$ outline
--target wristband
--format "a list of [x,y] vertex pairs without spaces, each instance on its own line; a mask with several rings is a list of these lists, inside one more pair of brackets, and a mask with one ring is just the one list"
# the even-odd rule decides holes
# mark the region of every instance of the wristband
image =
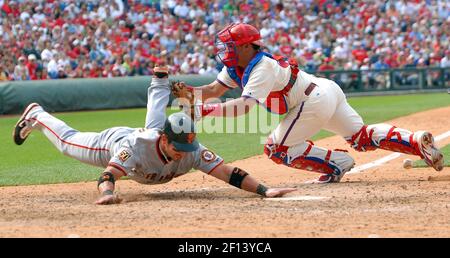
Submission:
[[185,86],[188,91],[192,93],[194,92],[194,87],[190,86],[186,86],[188,85]]
[[158,78],[163,79],[161,78],[166,78],[168,77],[168,73],[166,72],[155,72],[154,75]]
[[220,104],[218,103],[214,104],[203,104],[202,106],[201,113],[202,117],[206,116],[219,109],[220,108]]
[[102,194],[102,196],[110,195],[114,195],[113,191],[111,190],[105,190]]
[[230,177],[229,184],[230,184],[238,188],[241,188],[242,183],[244,179],[244,178],[249,174],[239,168],[235,167],[232,172]]
[[266,197],[266,193],[268,189],[268,188],[261,184],[259,184],[257,188],[256,193],[265,197]]
[[115,184],[115,180],[114,175],[110,172],[106,172],[102,173],[102,174],[98,180],[98,184],[97,187],[98,187],[104,182],[108,181],[112,183],[113,185]]

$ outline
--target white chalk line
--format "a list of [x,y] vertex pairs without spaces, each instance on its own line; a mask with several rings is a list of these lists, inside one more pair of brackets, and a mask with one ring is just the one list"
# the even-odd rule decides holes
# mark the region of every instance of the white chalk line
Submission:
[[350,171],[345,174],[349,175],[347,174],[353,174],[360,173],[371,168],[375,167],[380,166],[383,164],[399,157],[403,154],[400,153],[393,153],[377,160],[371,162],[355,167]]
[[[391,154],[371,162],[362,165],[354,168],[350,171],[345,174],[353,174],[360,173],[366,170],[370,169],[374,167],[381,166],[381,165],[399,157],[404,154],[400,153],[393,153]],[[448,131],[435,137],[434,138],[436,142],[438,142],[447,138],[450,137],[450,131]]]
[[329,199],[332,197],[318,196],[293,196],[289,197],[271,198],[264,198],[264,200],[271,201],[309,201],[324,200]]
[[206,192],[210,191],[214,191],[228,189],[233,189],[233,187],[204,187],[199,189],[194,189],[176,190],[162,190],[154,192],[159,194],[162,193],[195,193],[202,192],[206,191]]
[[[331,198],[332,197],[320,196],[291,196],[289,197],[265,198],[262,200],[278,201],[313,201],[326,200]],[[194,193],[207,192],[211,192],[219,190],[222,190],[237,189],[233,187],[202,187],[204,188],[196,189],[183,190],[171,191],[159,191],[156,193]]]
[[439,142],[440,141],[446,139],[448,137],[450,137],[450,131],[448,131],[444,133],[435,137],[435,141]]

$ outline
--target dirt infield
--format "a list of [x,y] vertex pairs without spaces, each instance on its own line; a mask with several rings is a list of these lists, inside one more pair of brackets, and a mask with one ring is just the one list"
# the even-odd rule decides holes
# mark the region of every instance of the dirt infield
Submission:
[[[0,188],[0,237],[290,237],[450,237],[450,181],[428,181],[428,176],[450,175],[450,167],[439,173],[429,168],[405,170],[402,166],[404,155],[381,166],[356,174],[346,175],[342,183],[325,185],[304,185],[303,181],[315,178],[319,174],[291,169],[273,163],[263,156],[257,156],[234,163],[271,186],[297,186],[298,191],[291,193],[283,200],[268,200],[232,187],[211,177],[195,172],[175,179],[167,184],[154,186],[140,185],[130,180],[117,182],[118,190],[125,202],[119,205],[107,206],[92,205],[97,196],[95,182],[67,184]],[[413,130],[428,129],[436,136],[450,130],[450,106],[392,120],[391,124]],[[359,165],[372,161],[390,154],[386,151],[359,153],[350,150]],[[314,143],[319,146],[350,149],[340,137],[332,137]],[[439,145],[450,144],[450,138],[445,138]]]

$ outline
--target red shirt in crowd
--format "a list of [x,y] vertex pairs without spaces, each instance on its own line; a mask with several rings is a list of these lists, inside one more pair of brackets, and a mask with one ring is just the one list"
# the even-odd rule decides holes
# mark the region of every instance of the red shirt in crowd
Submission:
[[100,77],[101,73],[101,71],[102,70],[98,69],[91,68],[89,72],[89,77],[92,78],[96,78]]
[[192,23],[187,21],[188,20],[182,19],[181,20],[181,24],[180,24],[183,31],[183,32],[187,33],[191,31],[193,27]]
[[36,80],[38,79],[36,73],[37,68],[37,64],[35,63],[30,63],[29,61],[26,65],[28,69],[29,75],[31,80]]
[[320,65],[318,69],[320,71],[334,70],[335,68],[334,66],[328,63],[324,63]]
[[7,14],[7,15],[12,14],[13,14],[14,17],[18,17],[20,14],[20,12],[16,5],[16,8],[14,8],[9,5],[5,3],[4,3],[1,9],[3,9],[1,10]]
[[131,29],[127,27],[122,27],[121,30],[122,35],[127,35],[131,34]]
[[277,32],[275,33],[273,38],[271,39],[273,42],[277,42],[281,41],[281,38],[286,38],[289,43],[291,41],[288,33],[283,31],[284,32]]
[[79,49],[77,48],[75,48],[69,51],[66,51],[66,55],[73,59],[77,59],[80,53]]
[[394,55],[389,55],[391,56],[384,59],[385,63],[389,65],[389,67],[393,68],[397,68],[399,65],[398,60],[397,62],[398,56],[397,54],[392,54]]
[[3,12],[4,12],[8,15],[12,12],[12,8],[7,4],[5,2],[2,6],[2,8],[1,8]]
[[285,56],[289,56],[291,55],[293,50],[291,46],[289,45],[284,45],[280,47],[280,49],[281,53]]
[[59,17],[54,21],[53,26],[53,27],[57,26],[61,27],[63,26],[65,22],[63,18],[61,17]]
[[352,51],[352,54],[355,59],[362,63],[364,60],[364,59],[368,57],[367,52],[366,50],[362,49],[356,49]]
[[74,24],[78,24],[83,26],[87,26],[87,25],[89,22],[89,20],[82,17],[82,15],[80,15],[76,17],[73,21]]
[[239,5],[239,10],[242,12],[250,12],[251,10],[251,5],[250,5],[247,3],[243,3]]

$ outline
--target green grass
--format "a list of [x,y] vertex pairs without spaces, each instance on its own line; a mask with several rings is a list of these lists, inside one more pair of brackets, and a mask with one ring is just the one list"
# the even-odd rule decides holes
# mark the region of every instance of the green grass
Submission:
[[[444,156],[444,166],[446,167],[450,167],[450,144],[445,146],[441,148],[440,148]],[[422,160],[417,160],[413,163],[413,167],[416,168],[428,167],[424,161]]]
[[[11,137],[11,131],[19,116],[0,118],[0,186],[11,185],[21,185],[89,181],[97,179],[101,169],[80,163],[60,154],[46,138],[41,133],[33,132],[22,146],[15,146]],[[446,94],[425,94],[394,96],[370,97],[357,97],[349,99],[350,104],[357,110],[364,119],[366,124],[381,122],[420,111],[450,105],[450,97]],[[99,111],[64,113],[54,114],[71,126],[81,131],[100,131],[115,126],[142,127],[145,119],[145,109],[128,109],[124,110]],[[269,134],[247,133],[216,133],[212,134],[200,133],[199,138],[202,143],[217,152],[228,162],[263,153],[263,146],[261,142]],[[315,140],[332,135],[331,133],[323,131],[312,138]],[[205,119],[204,124],[212,120]],[[228,118],[226,125],[232,120]]]

